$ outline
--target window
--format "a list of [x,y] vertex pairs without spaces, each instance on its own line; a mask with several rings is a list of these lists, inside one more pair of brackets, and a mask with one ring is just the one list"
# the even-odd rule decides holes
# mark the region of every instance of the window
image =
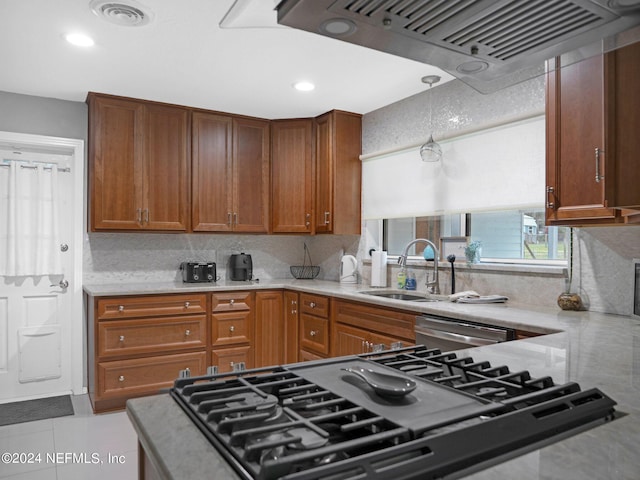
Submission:
[[[383,221],[383,247],[392,255],[400,255],[407,243],[416,238],[428,238],[438,245],[440,238],[466,236],[472,241],[481,241],[481,261],[508,263],[550,263],[567,262],[567,243],[569,231],[566,227],[549,227],[544,225],[544,209],[526,209],[451,215],[389,219]],[[408,254],[413,255],[421,255],[425,245],[419,244]]]

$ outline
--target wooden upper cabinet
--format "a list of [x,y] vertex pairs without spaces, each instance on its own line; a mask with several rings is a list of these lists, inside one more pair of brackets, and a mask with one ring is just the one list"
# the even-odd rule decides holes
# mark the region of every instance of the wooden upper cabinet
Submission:
[[188,111],[183,108],[90,93],[88,97],[89,111],[89,145],[90,221],[92,231],[107,230],[172,230],[183,231],[188,229],[189,123]]
[[155,230],[174,230],[183,231],[187,229],[189,216],[189,160],[190,152],[189,129],[189,112],[185,109],[160,105],[148,104],[146,108],[146,138],[143,168],[143,195],[146,200],[143,211],[144,228]]
[[546,178],[547,184],[546,211],[547,225],[590,225],[624,223],[627,219],[620,207],[633,208],[640,206],[640,191],[637,187],[640,181],[640,138],[637,134],[640,121],[640,43],[564,66],[559,57],[549,66],[547,74],[546,116],[547,128]]
[[361,115],[335,110],[315,118],[315,214],[314,229],[316,233],[357,234],[361,233],[361,163],[359,156],[361,152]]
[[211,231],[222,232],[227,231],[264,233],[268,231],[269,217],[269,122],[265,120],[249,119],[204,112],[193,112],[192,121],[192,142],[193,148],[192,171],[192,223],[194,231]]
[[272,188],[271,192],[272,224],[272,233],[311,233],[312,229],[313,203],[313,156],[312,145],[313,119],[296,119],[294,120],[277,120],[272,122]]
[[270,160],[270,122],[265,120],[234,118],[234,159],[233,192],[234,205],[233,214],[233,230],[239,232],[267,233],[269,229]]
[[194,231],[231,231],[232,225],[232,148],[233,133],[232,118],[229,116],[198,112],[192,112],[192,227]]

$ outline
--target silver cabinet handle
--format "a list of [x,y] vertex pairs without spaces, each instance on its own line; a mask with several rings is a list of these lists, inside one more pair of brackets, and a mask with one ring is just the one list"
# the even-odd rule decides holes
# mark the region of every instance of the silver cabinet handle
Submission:
[[311,307],[309,308],[314,308],[316,307],[316,303],[314,302],[310,302],[309,306]]
[[232,324],[229,328],[229,330],[232,334],[235,330],[235,328]]
[[554,194],[554,187],[550,186],[547,186],[546,189],[547,199],[546,208],[551,209],[552,209],[556,206],[554,204],[552,195]]
[[311,214],[309,213],[308,212],[305,216],[305,226],[310,226],[310,222]]
[[228,217],[227,225],[230,226],[232,225],[232,213],[230,212],[229,211],[227,215]]
[[148,224],[149,222],[149,209],[145,209],[143,210],[144,214],[144,223]]
[[138,208],[136,210],[136,219],[137,223],[141,225],[142,223],[142,209]]
[[190,306],[190,302],[186,301],[184,304],[184,307],[188,309]]
[[189,329],[188,328],[185,332],[185,336],[190,336],[191,333]]
[[234,215],[234,225],[238,226],[238,216],[237,212],[234,212],[233,217]]
[[230,305],[234,305],[235,301],[234,299],[230,299],[229,303]]
[[118,379],[119,382],[124,382],[125,378],[123,375],[120,375]]
[[125,336],[124,335],[120,335],[119,337],[119,341],[122,342],[124,342],[125,338]]
[[314,330],[311,330],[310,332],[310,336],[313,337],[315,337],[316,336],[318,332]]
[[595,149],[595,171],[596,169],[595,177],[595,181],[598,183],[602,180],[604,179],[604,175],[600,175],[600,152],[604,153],[604,151],[599,149],[597,146]]
[[123,305],[119,305],[121,306],[118,306],[118,311],[120,312],[124,312],[125,307]]
[[330,212],[329,211],[325,211],[324,214],[324,224],[327,225],[331,222],[329,220],[330,216]]

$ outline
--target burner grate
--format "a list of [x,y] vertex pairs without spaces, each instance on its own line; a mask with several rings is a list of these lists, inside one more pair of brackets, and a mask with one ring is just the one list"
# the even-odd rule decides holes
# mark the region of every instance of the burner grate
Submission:
[[[217,449],[245,480],[303,480],[372,478],[436,479],[493,460],[525,451],[615,418],[614,401],[596,389],[582,391],[576,382],[556,385],[550,377],[533,378],[528,371],[511,372],[507,366],[497,366],[419,346],[392,351],[288,366],[176,380],[170,394]],[[422,385],[404,399],[390,403],[347,381],[337,373],[341,366],[363,361],[367,366],[390,369],[416,378]],[[436,398],[451,400],[431,411]],[[459,413],[449,416],[457,401],[460,407]],[[411,397],[421,391],[427,397]],[[440,407],[447,413],[441,416]]]

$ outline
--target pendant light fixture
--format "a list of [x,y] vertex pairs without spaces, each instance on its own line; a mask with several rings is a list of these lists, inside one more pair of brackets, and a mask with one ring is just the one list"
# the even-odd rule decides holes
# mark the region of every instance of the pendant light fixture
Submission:
[[[437,162],[441,160],[442,156],[442,150],[439,144],[433,140],[432,109],[432,100],[430,94],[429,99],[429,127],[431,131],[430,136],[427,142],[420,147],[420,154],[423,162]],[[433,84],[440,81],[441,77],[436,75],[429,75],[422,78],[422,82],[429,85],[429,92]]]

